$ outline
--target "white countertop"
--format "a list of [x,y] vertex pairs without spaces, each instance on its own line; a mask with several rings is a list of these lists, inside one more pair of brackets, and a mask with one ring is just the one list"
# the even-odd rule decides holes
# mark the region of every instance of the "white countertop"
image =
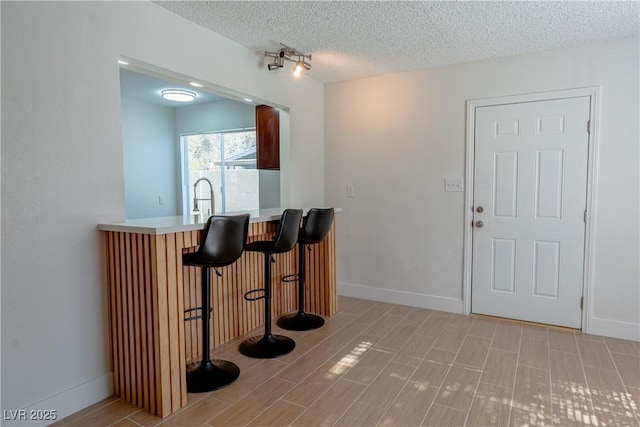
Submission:
[[[106,223],[102,223],[98,225],[99,230],[104,231],[110,231],[157,235],[203,229],[208,217],[205,215],[200,215],[196,217],[192,215],[187,217],[183,216],[174,216],[150,218],[131,219],[118,222]],[[219,213],[215,215],[236,215],[246,213],[250,213],[250,223],[279,220],[285,208],[279,208],[263,209],[247,211],[227,212],[223,214]],[[340,212],[342,208],[334,208],[336,212]],[[302,208],[305,213],[311,208]]]

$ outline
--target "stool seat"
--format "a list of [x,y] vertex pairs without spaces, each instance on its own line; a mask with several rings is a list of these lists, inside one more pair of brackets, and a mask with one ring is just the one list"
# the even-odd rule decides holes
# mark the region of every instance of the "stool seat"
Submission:
[[262,337],[251,337],[242,342],[239,347],[239,352],[246,356],[256,358],[274,358],[290,353],[295,347],[295,341],[288,337],[281,335],[274,335],[271,331],[271,310],[272,288],[271,271],[272,255],[287,252],[293,249],[297,241],[302,214],[302,209],[286,209],[282,214],[274,240],[268,241],[257,241],[249,243],[245,246],[245,250],[251,252],[259,252],[264,254],[264,295],[259,297],[248,297],[257,291],[250,291],[245,294],[245,299],[253,301],[264,298],[264,333]]
[[318,244],[325,240],[331,228],[334,215],[334,208],[314,208],[309,210],[308,214],[304,217],[302,226],[299,232],[298,239],[298,309],[297,313],[285,315],[278,319],[277,325],[283,329],[298,331],[305,331],[319,328],[324,325],[324,320],[321,316],[310,314],[304,312],[305,298],[305,251],[307,245]]
[[202,267],[201,284],[202,307],[189,309],[185,312],[201,309],[201,316],[192,317],[186,320],[202,318],[202,359],[199,365],[193,369],[187,368],[187,391],[193,393],[207,392],[219,389],[228,385],[235,381],[239,376],[240,371],[237,365],[229,361],[210,358],[210,315],[211,307],[210,296],[210,269],[215,268],[217,274],[221,275],[217,269],[234,263],[242,254],[248,236],[249,214],[233,216],[211,216],[207,222],[197,251],[183,254],[183,265]]

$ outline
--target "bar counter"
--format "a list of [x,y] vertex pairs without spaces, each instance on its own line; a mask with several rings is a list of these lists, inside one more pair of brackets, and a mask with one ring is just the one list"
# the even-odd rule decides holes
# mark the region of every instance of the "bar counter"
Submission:
[[[200,306],[200,268],[182,267],[182,254],[196,249],[207,217],[169,217],[127,220],[120,222],[99,224],[98,228],[104,234],[110,321],[111,352],[116,395],[160,417],[165,417],[185,406],[187,402],[186,381],[186,364],[200,359],[200,320],[185,322],[185,309]],[[212,314],[211,343],[215,347],[259,327],[263,319],[263,304],[244,300],[243,296],[247,291],[263,287],[263,254],[245,252],[235,264],[219,269],[223,276],[211,275]],[[307,296],[305,311],[326,316],[334,315],[337,309],[335,219],[326,241],[314,246],[307,256],[305,292]],[[287,253],[276,255],[273,270],[273,318],[297,308],[297,282],[283,283],[281,277],[297,272],[297,248]],[[284,208],[251,211],[248,241],[272,239]],[[232,215],[245,212],[228,212]]]

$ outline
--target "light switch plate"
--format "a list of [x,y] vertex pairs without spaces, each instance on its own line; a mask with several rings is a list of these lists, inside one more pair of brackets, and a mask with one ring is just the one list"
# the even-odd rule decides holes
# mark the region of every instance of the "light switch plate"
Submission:
[[461,192],[463,191],[463,187],[462,180],[460,179],[445,179],[445,191],[448,192]]

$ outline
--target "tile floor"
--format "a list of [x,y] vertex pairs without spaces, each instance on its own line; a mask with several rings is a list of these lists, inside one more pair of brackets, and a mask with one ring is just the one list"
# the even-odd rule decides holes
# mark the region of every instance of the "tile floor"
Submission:
[[237,341],[216,349],[214,355],[232,360],[241,367],[241,376],[235,383],[224,389],[204,394],[189,394],[187,407],[165,419],[155,417],[120,399],[112,397],[57,422],[56,426],[418,426],[572,426],[640,426],[640,343],[510,322],[340,297],[340,313],[327,320],[323,328],[309,332],[281,332],[297,340],[295,351],[279,359],[257,360],[244,357],[237,352]]

